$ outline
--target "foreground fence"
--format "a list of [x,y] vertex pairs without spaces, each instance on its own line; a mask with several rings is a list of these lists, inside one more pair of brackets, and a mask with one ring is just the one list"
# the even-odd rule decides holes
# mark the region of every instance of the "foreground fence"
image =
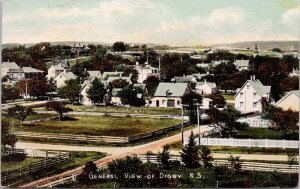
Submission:
[[32,173],[45,169],[60,165],[70,161],[71,160],[70,157],[69,153],[64,153],[55,157],[51,157],[40,160],[41,161],[32,162],[27,166],[23,166],[16,169],[10,170],[5,170],[1,171],[1,176],[3,182],[8,181],[12,179],[16,179],[20,178],[24,175],[30,173]]
[[[298,149],[299,147],[299,141],[287,140],[281,140],[261,139],[244,139],[224,138],[200,138],[200,143],[201,145],[212,146],[222,146],[249,147],[249,148],[253,147],[272,148],[283,148],[283,149],[287,148],[291,148]],[[189,139],[187,137],[184,141],[184,145],[188,144]],[[198,145],[199,143],[199,139],[197,138],[196,137],[195,141]]]
[[[286,173],[298,173],[299,171],[299,166],[297,165],[291,165],[291,166],[287,164],[265,163],[255,162],[241,161],[241,169],[244,170],[255,171],[259,171],[272,172],[276,170],[276,171]],[[53,180],[45,184],[36,187],[44,188],[49,187],[54,187],[59,185],[72,183],[76,182],[76,178],[79,173],[77,173],[55,180]],[[141,159],[141,161],[145,162],[160,163],[157,157],[158,156],[154,154],[152,155],[137,155],[137,157]],[[215,166],[226,166],[231,169],[231,165],[227,160],[223,160],[219,159],[221,160],[213,160],[212,163]],[[177,155],[171,155],[169,160],[175,161],[179,161],[182,165],[181,157]],[[107,164],[104,164],[99,168],[103,169],[107,168]]]

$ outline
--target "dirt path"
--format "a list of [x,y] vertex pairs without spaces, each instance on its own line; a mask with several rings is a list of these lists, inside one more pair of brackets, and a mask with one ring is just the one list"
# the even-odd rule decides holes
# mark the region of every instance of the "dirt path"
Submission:
[[[95,162],[97,166],[101,166],[113,160],[125,157],[129,155],[138,154],[143,154],[147,152],[147,151],[151,151],[155,153],[162,149],[163,146],[170,143],[181,140],[181,133],[172,136],[149,143],[131,147],[87,147],[79,146],[57,145],[53,145],[36,143],[32,143],[18,142],[16,145],[17,148],[40,149],[41,150],[54,150],[77,151],[90,151],[105,152],[110,154],[104,158],[100,159]],[[75,174],[80,172],[83,167],[84,166],[80,166],[80,167],[70,170],[64,172],[60,174],[40,179],[36,181],[26,184],[19,186],[20,187],[28,187],[30,188],[39,186],[50,182],[51,181],[58,180],[64,177],[71,176]],[[201,133],[208,131],[213,129],[213,127],[205,126],[201,126]],[[188,137],[192,131],[190,130],[184,132],[184,137]],[[198,127],[192,130],[196,135],[198,132]]]

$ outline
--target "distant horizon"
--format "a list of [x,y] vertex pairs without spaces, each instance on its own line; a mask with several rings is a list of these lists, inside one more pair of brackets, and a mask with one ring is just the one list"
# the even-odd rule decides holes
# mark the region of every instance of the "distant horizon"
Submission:
[[133,0],[91,0],[87,1],[81,0],[11,0],[3,1],[2,10],[2,44],[11,43],[37,43],[41,41],[83,41],[112,43],[116,41],[123,41],[127,43],[142,43],[167,44],[171,46],[188,46],[203,45],[210,46],[216,44],[233,43],[244,41],[288,41],[299,40],[299,31],[300,15],[298,0],[255,0],[251,1],[237,0],[215,0],[209,1],[191,0],[187,2],[180,0],[145,0],[141,1]]

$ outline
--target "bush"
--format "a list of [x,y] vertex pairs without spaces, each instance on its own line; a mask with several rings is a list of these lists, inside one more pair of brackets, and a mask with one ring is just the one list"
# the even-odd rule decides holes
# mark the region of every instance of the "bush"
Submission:
[[13,153],[15,154],[10,154],[2,157],[1,160],[3,162],[20,162],[26,159],[26,154],[20,153]]

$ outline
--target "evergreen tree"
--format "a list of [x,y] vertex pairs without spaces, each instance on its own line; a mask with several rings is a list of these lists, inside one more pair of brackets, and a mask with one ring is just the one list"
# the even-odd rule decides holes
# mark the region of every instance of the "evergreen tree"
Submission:
[[182,149],[181,156],[182,160],[184,163],[188,168],[192,168],[199,167],[200,165],[199,148],[196,143],[195,140],[196,136],[195,136],[192,131],[191,134],[189,138],[189,143]]
[[96,179],[91,179],[89,175],[92,174],[96,174],[97,172],[97,168],[95,164],[91,161],[90,161],[86,163],[85,166],[82,171],[77,177],[76,181],[81,184],[91,185],[92,184],[96,183]]
[[211,163],[213,160],[213,158],[211,154],[211,150],[206,146],[203,146],[201,147],[200,156],[204,166],[204,167],[208,168],[206,167],[212,167],[212,163]]
[[163,147],[163,151],[157,155],[158,160],[161,164],[167,168],[169,168],[170,164],[170,147],[167,145],[166,145]]

